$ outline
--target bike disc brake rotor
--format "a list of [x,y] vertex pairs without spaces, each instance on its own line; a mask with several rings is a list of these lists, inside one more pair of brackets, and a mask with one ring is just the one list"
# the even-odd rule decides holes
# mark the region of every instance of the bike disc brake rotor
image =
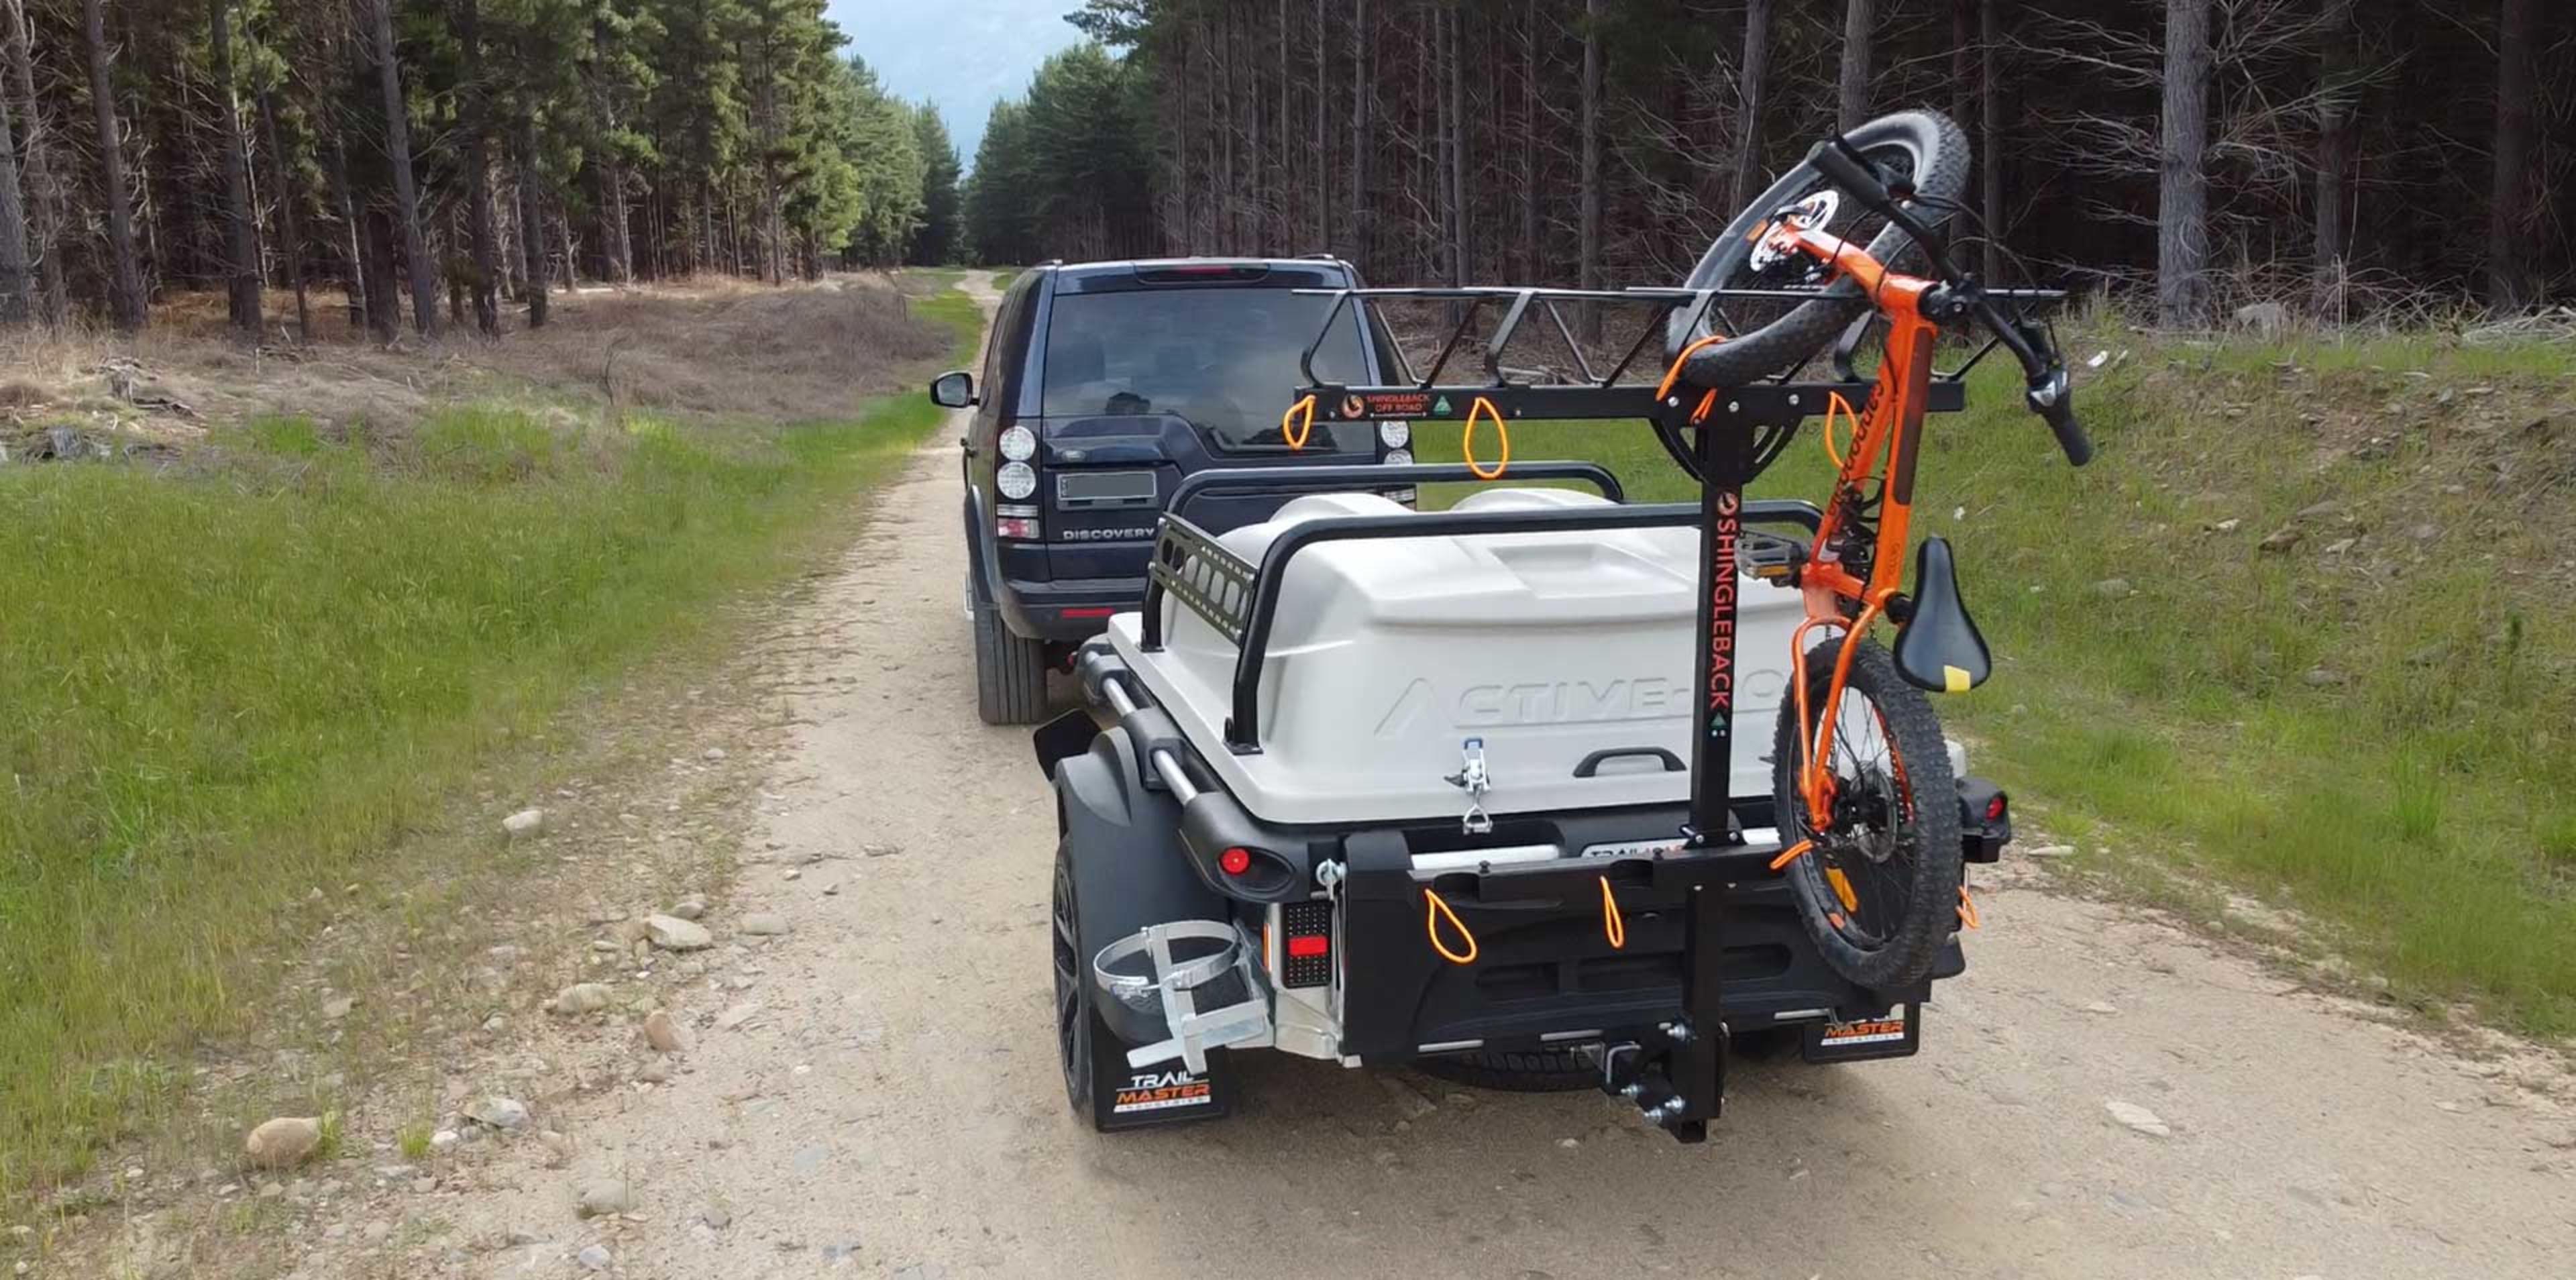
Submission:
[[1910,790],[1890,738],[1874,706],[1855,691],[1845,691],[1831,752],[1834,791],[1828,828],[1811,834],[1818,857],[1817,886],[1841,908],[1841,931],[1859,945],[1870,945],[1896,934],[1911,897],[1918,829],[1912,818]]

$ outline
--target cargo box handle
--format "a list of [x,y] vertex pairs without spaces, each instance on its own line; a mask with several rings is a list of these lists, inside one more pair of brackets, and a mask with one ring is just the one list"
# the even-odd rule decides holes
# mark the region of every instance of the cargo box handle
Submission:
[[1665,748],[1649,746],[1633,746],[1597,750],[1585,756],[1573,769],[1573,776],[1580,779],[1595,777],[1604,762],[1615,759],[1633,757],[1652,757],[1660,761],[1663,772],[1683,772],[1687,768],[1675,753]]

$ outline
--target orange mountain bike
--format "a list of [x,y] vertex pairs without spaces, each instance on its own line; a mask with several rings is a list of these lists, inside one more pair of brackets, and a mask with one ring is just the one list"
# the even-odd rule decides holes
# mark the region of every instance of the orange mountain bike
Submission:
[[[1678,463],[1700,482],[1699,732],[1694,739],[1686,849],[1713,881],[1733,876],[1744,856],[1786,877],[1823,958],[1856,985],[1892,993],[1922,982],[1974,908],[1963,888],[1963,827],[1980,817],[1963,813],[1942,731],[1925,694],[1973,689],[1990,674],[1989,653],[1960,599],[1949,545],[1935,536],[1915,548],[1910,588],[1905,573],[1924,417],[1963,406],[1965,370],[1999,345],[2024,366],[2027,406],[2047,421],[2071,463],[2088,462],[2092,449],[2073,415],[2068,376],[2046,328],[2021,316],[2022,304],[2063,296],[2051,290],[1997,290],[1956,268],[1941,230],[1961,209],[1969,162],[1965,136],[1938,114],[1905,111],[1821,143],[1734,219],[1680,289],[1374,289],[1341,291],[1324,331],[1331,336],[1349,308],[1385,331],[1376,309],[1389,301],[1441,302],[1458,316],[1428,371],[1385,386],[1349,386],[1316,376],[1311,347],[1294,416],[1462,421],[1472,467],[1480,421],[1507,433],[1518,419],[1645,418]],[[1807,612],[1793,639],[1792,688],[1778,712],[1769,803],[1729,795],[1740,573],[1799,589]],[[1837,479],[1823,504],[1747,504],[1741,494],[1808,418],[1821,418]],[[1651,310],[1635,345],[1605,371],[1574,337],[1559,309],[1625,305]],[[1574,372],[1532,376],[1505,367],[1505,352],[1531,315],[1548,316]],[[1940,334],[1974,322],[1993,335],[1960,369],[1935,371]],[[1881,333],[1875,376],[1854,374],[1851,361],[1867,330]],[[1482,347],[1484,379],[1442,378],[1460,353]],[[1800,523],[1806,536],[1793,540],[1747,530],[1746,520]],[[1835,345],[1833,378],[1797,377],[1828,345]],[[1638,376],[1651,346],[1662,345],[1666,371],[1652,383]],[[1247,724],[1258,662],[1236,691]],[[1870,638],[1882,619],[1899,627],[1892,650]],[[1747,841],[1766,824],[1777,841]]]

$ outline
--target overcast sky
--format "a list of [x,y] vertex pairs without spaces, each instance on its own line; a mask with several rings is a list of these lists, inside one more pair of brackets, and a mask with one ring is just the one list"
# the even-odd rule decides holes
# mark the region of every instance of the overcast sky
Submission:
[[1062,16],[1080,6],[1080,0],[829,0],[829,15],[850,38],[849,50],[865,58],[891,92],[913,101],[928,99],[938,105],[960,152],[960,161],[970,167],[991,106],[999,99],[1024,95],[1031,76],[1048,55],[1077,42],[1081,35]]

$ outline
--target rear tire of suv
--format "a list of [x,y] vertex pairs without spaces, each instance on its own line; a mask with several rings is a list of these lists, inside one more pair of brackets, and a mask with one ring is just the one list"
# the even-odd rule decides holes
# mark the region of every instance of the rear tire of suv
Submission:
[[1042,641],[1023,638],[1010,633],[992,602],[979,597],[973,601],[973,625],[979,714],[984,723],[995,725],[1030,725],[1045,720],[1048,709],[1046,644]]

